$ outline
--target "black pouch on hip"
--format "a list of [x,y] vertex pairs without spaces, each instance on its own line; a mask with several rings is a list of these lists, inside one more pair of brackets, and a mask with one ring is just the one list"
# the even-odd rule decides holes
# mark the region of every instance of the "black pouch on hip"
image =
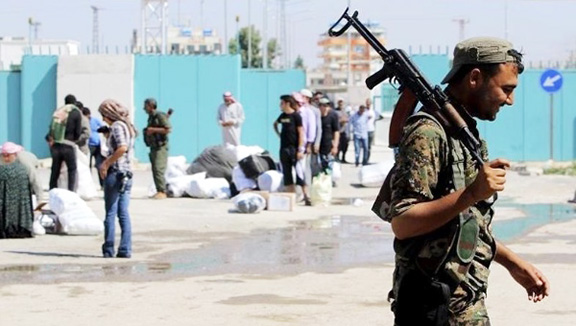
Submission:
[[413,271],[406,274],[401,280],[397,296],[394,303],[395,326],[412,326],[416,325],[423,326],[444,326],[448,325],[449,319],[449,304],[451,293],[449,285],[424,275],[418,271]]

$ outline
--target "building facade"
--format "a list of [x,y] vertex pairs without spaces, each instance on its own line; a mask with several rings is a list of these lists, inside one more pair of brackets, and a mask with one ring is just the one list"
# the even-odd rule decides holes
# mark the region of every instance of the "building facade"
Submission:
[[31,41],[27,38],[23,37],[0,37],[0,70],[8,70],[19,69],[22,60],[22,56],[26,54],[45,55],[78,55],[80,43],[76,41],[66,40],[48,40],[40,39]]
[[[368,43],[354,28],[350,28],[348,33],[350,33],[350,46],[348,46],[348,38],[345,34],[339,37],[331,37],[326,34],[321,35],[318,45],[321,49],[319,56],[322,58],[322,65],[318,68],[307,71],[308,84],[311,88],[325,91],[326,92],[345,92],[349,87],[364,86],[364,80],[373,73],[381,68],[382,62],[380,56],[371,47]],[[386,30],[377,23],[371,22],[363,23],[383,45],[386,43]],[[350,77],[348,77],[348,62],[350,62]]]
[[212,29],[194,29],[186,27],[168,27],[168,35],[169,53],[174,54],[212,54],[219,55],[224,53],[222,46],[222,41]]

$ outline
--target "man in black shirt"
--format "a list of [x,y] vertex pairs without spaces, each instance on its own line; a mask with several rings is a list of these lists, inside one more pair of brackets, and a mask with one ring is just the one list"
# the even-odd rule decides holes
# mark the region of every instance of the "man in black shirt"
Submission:
[[[309,206],[312,204],[308,196],[307,187],[303,177],[303,171],[299,171],[297,164],[298,160],[302,160],[305,150],[305,139],[301,116],[296,111],[299,105],[295,99],[290,95],[282,95],[280,98],[280,106],[283,113],[278,117],[273,126],[276,133],[280,138],[280,160],[282,167],[284,178],[284,184],[287,192],[295,192],[294,178],[291,170],[296,169],[296,184],[300,185],[304,196],[305,204]],[[279,124],[283,125],[281,131],[277,130]]]
[[340,132],[339,117],[338,113],[332,110],[329,99],[325,98],[321,98],[319,101],[319,106],[321,113],[322,131],[320,147],[321,162],[324,169],[326,168],[330,162],[338,152]]
[[77,101],[73,94],[65,96],[65,106],[59,108],[55,111],[50,129],[46,139],[50,147],[52,162],[51,173],[49,187],[51,189],[56,188],[62,164],[64,161],[67,167],[68,177],[68,190],[75,191],[76,187],[77,171],[75,149],[76,151],[76,143],[80,137],[82,130],[82,115],[79,109],[75,105]]

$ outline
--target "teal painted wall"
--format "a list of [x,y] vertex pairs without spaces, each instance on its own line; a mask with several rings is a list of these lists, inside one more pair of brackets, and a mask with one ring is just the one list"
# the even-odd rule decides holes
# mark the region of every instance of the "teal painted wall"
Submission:
[[[295,70],[282,71],[242,70],[239,56],[135,56],[134,99],[136,107],[135,122],[140,130],[147,125],[147,116],[143,110],[143,103],[146,98],[153,97],[158,101],[160,110],[166,112],[168,108],[174,108],[174,113],[171,119],[172,129],[170,136],[170,155],[184,155],[191,161],[207,147],[222,144],[221,129],[216,120],[217,110],[222,101],[222,94],[226,91],[231,91],[236,99],[242,104],[245,112],[246,120],[242,128],[242,145],[258,145],[274,154],[278,152],[279,143],[272,129],[272,123],[279,113],[279,96],[305,87],[305,75],[303,71]],[[147,162],[149,149],[144,146],[143,137],[139,137],[136,144],[136,156],[140,161]]]
[[[172,130],[170,136],[170,155],[184,155],[189,160],[193,160],[205,147],[222,143],[220,130],[216,120],[217,109],[222,100],[222,94],[226,91],[231,91],[237,98],[240,94],[240,56],[154,56],[136,55],[135,59],[134,82],[135,123],[140,131],[146,126],[148,117],[143,108],[144,100],[149,97],[156,98],[160,110],[165,112],[170,108],[174,108],[174,113],[171,118]],[[144,146],[143,137],[138,137],[135,151],[137,159],[143,162],[149,162],[148,155],[149,149]]]
[[[502,157],[517,161],[544,161],[550,159],[550,101],[551,95],[543,90],[540,85],[540,77],[545,69],[527,69],[520,75],[518,87],[515,92],[515,105],[503,107],[499,113],[496,120],[492,122],[480,121],[479,126],[480,133],[487,140],[491,158]],[[576,159],[576,109],[576,70],[561,70],[564,79],[562,89],[553,95],[553,160],[558,161],[570,161]],[[410,57],[432,84],[439,84],[449,69],[450,63],[448,56],[443,54],[435,55],[415,54]],[[389,84],[382,84],[382,111],[391,111],[398,97],[397,91]]]
[[300,70],[270,71],[257,70],[241,70],[241,77],[242,83],[241,87],[242,101],[246,116],[246,120],[242,130],[242,136],[243,144],[248,145],[257,145],[269,151],[274,158],[279,159],[278,155],[279,151],[279,138],[273,130],[273,123],[281,113],[279,105],[281,95],[290,94],[305,87],[306,81],[306,77],[304,71]]
[[56,94],[56,73],[58,56],[33,56],[25,55],[22,60],[21,85],[21,136],[20,141],[23,146],[34,153],[40,158],[45,158],[50,156],[49,149],[45,141],[45,136],[48,130],[50,120],[53,112],[57,105]]
[[17,143],[21,143],[21,128],[20,124],[21,118],[20,112],[21,104],[21,91],[20,87],[21,83],[21,76],[20,72],[0,71],[0,144],[9,141]]
[[[155,97],[162,111],[172,108],[176,111],[172,118],[171,155],[184,155],[190,160],[196,157],[205,147],[222,143],[220,129],[216,122],[216,113],[224,91],[231,91],[244,106],[246,115],[242,139],[243,144],[261,146],[277,156],[278,140],[272,130],[272,123],[279,113],[279,96],[304,87],[305,79],[304,73],[298,70],[274,71],[241,70],[239,56],[135,56],[134,99],[136,106],[135,122],[140,132],[146,124],[147,116],[142,109],[144,98]],[[56,95],[57,56],[24,56],[22,63],[22,72],[0,72],[0,141],[12,140],[20,143],[42,158],[49,157],[49,151],[44,139],[52,113],[58,102]],[[550,159],[550,95],[540,88],[540,77],[543,70],[529,69],[520,76],[520,84],[515,93],[515,104],[510,107],[503,107],[495,122],[480,122],[479,127],[482,135],[489,143],[491,158],[503,157],[516,161],[541,161]],[[576,70],[561,70],[564,77],[563,89],[554,94],[553,123],[554,161],[570,161],[576,158]],[[438,83],[448,69],[449,61],[446,55],[420,55],[413,55],[414,60],[431,82]],[[136,155],[139,160],[148,162],[148,150],[139,136],[136,146]],[[389,102],[395,101],[396,92],[387,85],[383,85],[390,95]]]

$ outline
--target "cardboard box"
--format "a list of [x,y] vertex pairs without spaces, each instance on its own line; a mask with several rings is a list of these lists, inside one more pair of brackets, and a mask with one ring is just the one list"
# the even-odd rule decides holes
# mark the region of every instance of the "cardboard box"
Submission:
[[293,211],[295,206],[296,198],[296,193],[276,192],[278,193],[270,193],[267,202],[267,206],[269,211]]

